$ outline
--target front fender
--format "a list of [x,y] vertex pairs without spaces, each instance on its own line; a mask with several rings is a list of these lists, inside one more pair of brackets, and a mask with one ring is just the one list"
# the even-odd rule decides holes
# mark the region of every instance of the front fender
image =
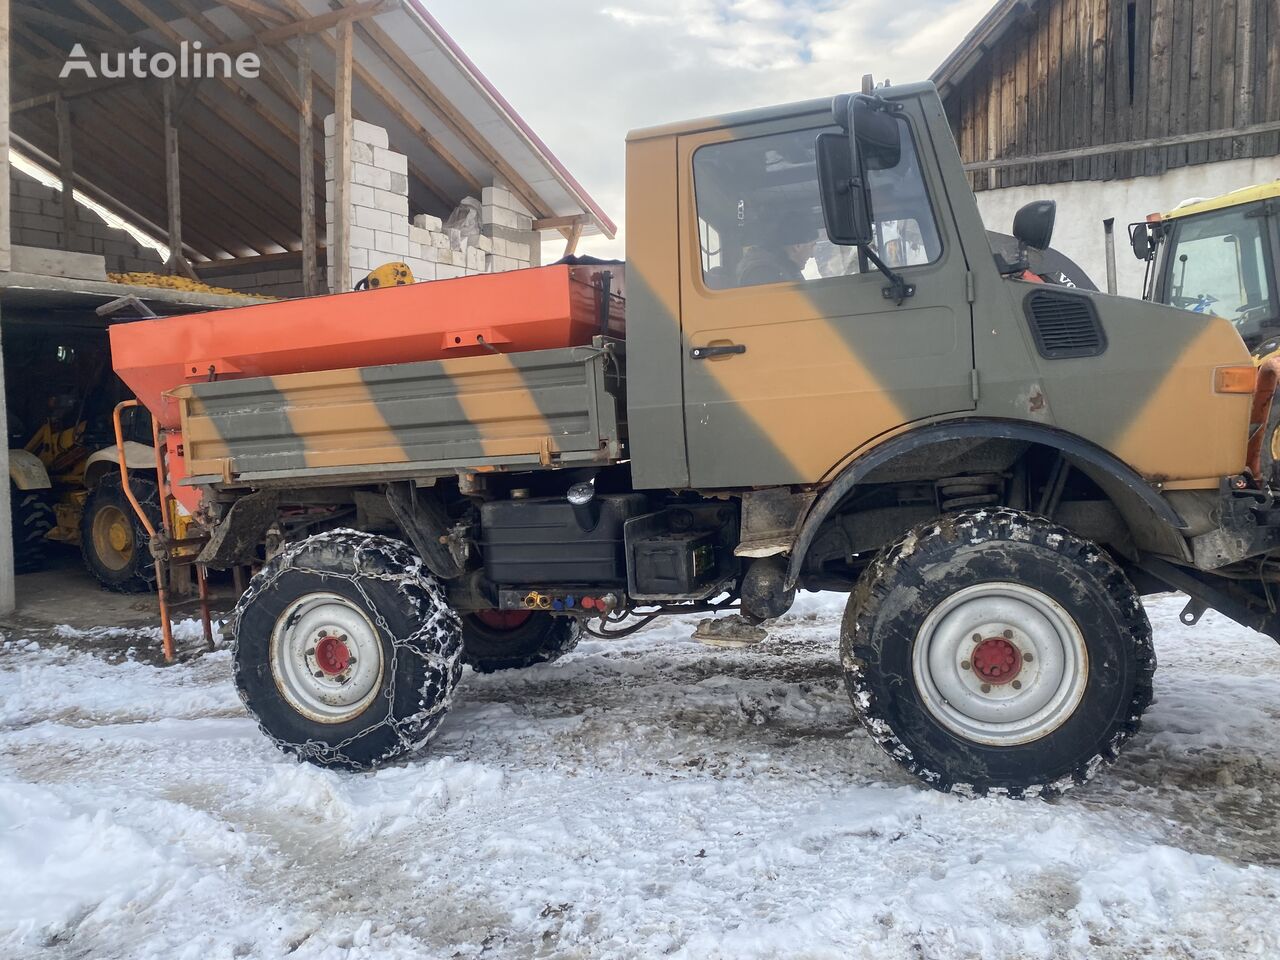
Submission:
[[52,485],[50,477],[44,464],[37,456],[27,451],[18,449],[9,449],[9,476],[16,488],[23,491],[31,490],[50,489]]
[[[86,459],[84,484],[91,489],[105,474],[119,469],[119,449],[115,444],[96,451]],[[124,445],[126,465],[130,471],[155,471],[155,450],[153,446],[133,441],[125,441]]]
[[852,489],[874,470],[907,453],[934,443],[959,439],[1007,439],[1037,443],[1060,450],[1071,462],[1084,470],[1096,481],[1110,481],[1137,501],[1149,508],[1158,520],[1178,530],[1186,529],[1187,525],[1174,508],[1134,469],[1106,450],[1073,434],[1042,424],[1019,421],[976,419],[957,419],[927,425],[892,437],[853,460],[825,489],[812,506],[791,549],[785,586],[788,590],[797,583],[806,555],[822,524]]

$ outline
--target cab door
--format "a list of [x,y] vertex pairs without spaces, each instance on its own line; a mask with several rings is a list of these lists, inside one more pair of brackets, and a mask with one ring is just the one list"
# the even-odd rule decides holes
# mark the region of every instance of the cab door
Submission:
[[814,114],[680,136],[677,150],[679,167],[682,356],[686,440],[691,486],[706,488],[816,483],[864,444],[913,420],[973,409],[973,342],[965,260],[945,210],[944,194],[934,167],[920,160],[917,144],[928,142],[917,106],[908,102],[898,165],[870,175],[879,251],[916,289],[900,306],[885,297],[886,278],[849,247],[830,245],[823,228],[814,155],[815,135],[830,128],[822,116]]

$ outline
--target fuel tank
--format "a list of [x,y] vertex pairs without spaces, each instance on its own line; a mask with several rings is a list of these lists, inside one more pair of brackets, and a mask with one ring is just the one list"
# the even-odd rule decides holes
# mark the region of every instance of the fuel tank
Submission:
[[[178,405],[163,395],[181,384],[539,350],[589,344],[596,334],[622,338],[625,334],[623,264],[565,264],[295,300],[121,324],[109,330],[114,371],[164,427],[178,427]],[[603,276],[607,271],[609,296],[605,299]]]

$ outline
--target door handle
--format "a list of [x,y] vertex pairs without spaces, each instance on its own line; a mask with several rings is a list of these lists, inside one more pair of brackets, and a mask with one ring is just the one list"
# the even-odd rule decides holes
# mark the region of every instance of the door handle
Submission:
[[745,353],[747,348],[745,344],[719,342],[705,346],[692,348],[689,355],[692,359],[699,360]]

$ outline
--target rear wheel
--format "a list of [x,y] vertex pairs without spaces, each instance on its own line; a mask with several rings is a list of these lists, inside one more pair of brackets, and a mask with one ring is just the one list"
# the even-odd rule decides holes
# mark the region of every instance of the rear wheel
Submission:
[[544,612],[484,610],[468,614],[463,618],[464,660],[478,672],[485,673],[526,667],[558,659],[576,646],[581,636],[581,629],[577,619],[569,617],[555,617]]
[[46,499],[49,490],[20,490],[11,481],[11,527],[15,569],[16,573],[27,573],[42,569],[46,563],[47,536],[56,524],[53,511]]
[[461,670],[461,625],[439,585],[405,544],[385,537],[341,530],[318,535],[285,548],[254,577],[233,614],[235,679],[241,698],[265,734],[282,750],[316,764],[351,769],[371,768],[414,752],[432,736],[448,710]]
[[[147,531],[128,500],[119,473],[114,471],[105,473],[87,497],[80,523],[82,557],[86,567],[106,589],[127,593],[146,592],[154,589],[156,573],[153,559],[149,551]],[[158,488],[154,481],[138,475],[129,475],[130,487],[156,530],[161,528],[161,519]]]
[[1150,626],[1136,591],[1114,561],[1097,546],[1045,520],[1010,510],[975,510],[918,527],[877,557],[851,596],[842,631],[842,659],[847,685],[856,709],[874,740],[905,768],[937,790],[1051,796],[1088,779],[1138,730],[1142,713],[1149,704],[1155,663]]

